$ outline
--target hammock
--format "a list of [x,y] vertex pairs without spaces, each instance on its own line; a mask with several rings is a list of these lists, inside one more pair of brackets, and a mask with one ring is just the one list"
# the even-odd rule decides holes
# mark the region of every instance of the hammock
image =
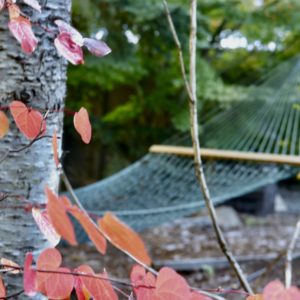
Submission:
[[[297,57],[278,67],[261,84],[249,88],[241,101],[222,111],[203,124],[200,137],[203,147],[210,149],[220,149],[216,152],[237,151],[231,155],[214,158],[214,154],[204,159],[204,170],[214,203],[218,204],[235,197],[248,193],[264,186],[295,175],[300,171],[300,158],[296,157],[300,154],[300,104],[299,100],[300,82],[300,59]],[[76,190],[77,195],[86,209],[100,216],[106,211],[112,211],[128,224],[137,230],[141,230],[152,226],[171,221],[200,210],[205,204],[195,177],[193,159],[187,155],[180,155],[159,150],[153,146],[152,151],[133,164],[112,176],[93,184]],[[166,144],[170,145],[191,146],[189,135],[184,134],[169,140]],[[87,237],[78,229],[78,241],[86,241]],[[270,158],[267,160],[254,159],[260,155]],[[241,159],[235,161],[235,154],[241,154]],[[243,154],[250,154],[250,159],[244,158]]]

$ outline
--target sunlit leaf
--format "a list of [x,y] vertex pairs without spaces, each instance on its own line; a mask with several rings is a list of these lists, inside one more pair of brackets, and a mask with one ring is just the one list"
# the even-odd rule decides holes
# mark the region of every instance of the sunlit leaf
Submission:
[[122,222],[115,216],[109,212],[104,215],[102,219],[98,220],[99,227],[100,227],[112,244],[124,252],[129,254],[137,259],[147,265],[151,265],[151,259],[148,254],[144,243],[137,233],[135,232],[125,224]]
[[46,211],[41,211],[37,208],[33,208],[32,210],[32,214],[35,221],[43,235],[46,237],[49,242],[51,247],[55,247],[59,242],[61,237],[60,236],[56,231],[53,226]]
[[[20,273],[20,269],[19,271],[20,266],[16,263],[10,260],[3,258],[1,258],[0,263],[2,266],[1,270],[5,272],[8,272],[12,274],[16,274]],[[11,269],[10,267],[11,265]]]
[[32,30],[30,21],[27,19],[21,16],[19,16],[19,17],[11,19],[8,25],[11,32],[21,45],[22,48],[25,53],[30,54],[35,51],[38,42]]
[[67,23],[61,20],[55,20],[55,24],[58,26],[60,33],[65,33],[69,34],[73,42],[74,42],[81,47],[84,43],[84,40],[80,32],[77,31],[74,27]]
[[60,235],[72,245],[76,245],[77,243],[74,230],[73,225],[68,216],[66,212],[66,208],[63,201],[54,193],[47,187],[46,186],[45,193],[46,191],[47,201],[47,212],[51,222],[57,233]]
[[3,138],[7,133],[9,129],[9,121],[6,115],[1,111],[0,112],[0,138]]
[[84,229],[88,236],[95,246],[100,253],[105,254],[106,250],[106,241],[98,228],[97,230],[97,225],[93,224],[90,218],[83,212],[77,207],[74,207],[70,212],[78,221]]
[[54,42],[54,43],[59,54],[65,58],[70,62],[75,65],[83,64],[84,62],[83,56],[83,52],[81,48],[78,44],[74,42],[70,34],[66,32],[61,32],[57,37]]
[[28,109],[25,105],[25,104],[19,101],[13,101],[9,106],[12,115],[17,126],[22,133],[29,139],[33,139],[44,133],[46,129],[46,124],[41,113],[38,111],[32,109]]
[[89,144],[91,139],[92,134],[92,130],[90,122],[88,113],[86,109],[82,107],[79,111],[75,113],[73,123],[74,121],[74,126],[76,130],[80,135],[83,142],[87,144]]

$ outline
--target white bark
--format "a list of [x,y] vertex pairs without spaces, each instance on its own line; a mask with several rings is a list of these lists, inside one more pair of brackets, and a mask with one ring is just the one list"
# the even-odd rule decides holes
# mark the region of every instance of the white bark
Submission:
[[[59,137],[62,133],[62,126],[66,76],[66,62],[58,56],[53,44],[56,28],[53,20],[58,19],[69,21],[71,4],[71,0],[49,0],[45,1],[39,0],[42,7],[41,14],[22,4],[22,9],[34,24],[42,24],[33,26],[34,31],[39,40],[38,48],[31,56],[23,53],[19,44],[12,36],[7,26],[8,20],[7,13],[2,11],[0,15],[0,101],[1,107],[6,106],[13,100],[21,100],[29,107],[52,111],[47,118],[47,134],[52,135],[55,127]],[[48,245],[39,232],[32,218],[31,214],[18,207],[26,200],[35,203],[45,203],[44,189],[46,185],[57,191],[58,186],[58,176],[53,159],[51,139],[47,138],[34,143],[28,150],[17,153],[11,153],[0,165],[0,193],[18,195],[22,197],[9,197],[0,203],[0,257],[6,257],[23,265],[24,256],[27,251],[33,251],[37,253]],[[0,141],[0,158],[10,148],[18,149],[29,143],[27,139],[20,133],[12,120],[9,134]],[[10,294],[22,288],[22,282],[10,279]],[[51,32],[45,31],[43,27],[51,28]],[[52,112],[59,109],[61,112]],[[21,299],[26,296],[22,296],[17,299]]]

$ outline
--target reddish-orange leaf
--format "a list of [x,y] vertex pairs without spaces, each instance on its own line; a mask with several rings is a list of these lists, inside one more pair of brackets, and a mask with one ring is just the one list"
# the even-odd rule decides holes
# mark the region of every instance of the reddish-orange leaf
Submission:
[[291,287],[287,289],[285,287],[279,280],[275,280],[266,285],[263,291],[263,299],[266,300],[293,300],[300,299],[300,290],[296,287]]
[[[100,278],[101,277],[106,279],[94,278],[90,277],[80,276],[80,278],[82,282],[93,298],[99,300],[118,300],[118,297],[113,288],[111,284],[106,278],[108,278],[106,274],[105,273],[103,274],[99,274]],[[93,272],[92,268],[87,265],[82,265],[75,270],[75,271],[81,273],[95,275],[94,270]]]
[[16,263],[10,260],[3,258],[1,258],[0,263],[2,266],[1,270],[8,272],[12,274],[16,274],[20,273],[20,266]]
[[24,267],[23,284],[24,288],[24,292],[27,296],[32,297],[36,294],[37,290],[36,289],[36,271],[31,268],[33,260],[33,256],[32,253],[27,253],[25,258]]
[[246,300],[264,300],[264,296],[261,294],[258,294],[254,295],[248,296]]
[[0,138],[3,138],[7,133],[9,129],[9,121],[6,115],[1,111],[0,112]]
[[80,135],[83,142],[87,144],[89,144],[91,139],[92,134],[92,130],[90,122],[88,113],[86,109],[82,107],[79,111],[80,112],[76,112],[74,116],[74,126],[76,130]]
[[0,298],[4,299],[5,297],[6,299],[6,289],[3,281],[1,277],[0,278]]
[[132,230],[132,229],[122,222],[114,215],[109,212],[104,215],[102,219],[98,220],[98,224],[102,231],[112,244],[124,252],[129,254],[137,259],[147,265],[151,265],[151,259],[148,254],[144,243],[137,233]]
[[150,300],[154,299],[155,286],[155,282],[156,280],[153,274],[149,273],[148,271],[147,275],[145,270],[142,266],[138,265],[135,265],[132,269],[130,277],[136,297],[139,300]]
[[32,109],[28,109],[22,102],[18,101],[13,101],[10,105],[10,110],[13,117],[19,130],[29,139],[33,139],[44,133],[46,129],[46,124],[41,113],[38,111]]
[[97,230],[97,225],[93,224],[90,218],[83,212],[77,207],[73,207],[73,208],[68,211],[78,220],[78,221],[84,229],[87,234],[92,242],[93,242],[95,246],[100,253],[105,254],[106,250],[106,241],[99,229],[99,227]]
[[64,201],[62,200],[54,193],[53,193],[47,186],[45,190],[47,197],[48,201],[47,202],[47,212],[51,222],[57,233],[60,235],[72,245],[77,245],[77,243],[73,226],[66,212],[66,208],[64,204]]
[[[40,254],[37,260],[37,270],[55,270],[59,268],[61,264],[62,260],[61,254],[60,253],[57,249],[53,248],[47,248]],[[37,290],[42,293],[46,295],[46,287],[45,285],[47,280],[50,275],[49,273],[43,272],[37,272],[37,278],[36,282]]]
[[75,282],[74,284],[76,295],[78,300],[90,300],[91,297],[90,294],[83,284],[83,283],[80,277],[76,276],[74,278]]
[[[49,299],[64,299],[69,297],[73,289],[74,285],[74,279],[73,275],[64,274],[50,273],[45,283],[46,295]],[[71,273],[69,269],[67,268],[58,268],[56,271],[64,273]]]
[[171,268],[164,267],[159,271],[156,282],[155,296],[155,300],[185,300],[191,298],[191,292],[189,287],[187,283],[184,278],[177,273]]
[[59,242],[61,237],[56,231],[53,226],[48,215],[46,211],[41,211],[37,208],[33,208],[32,210],[32,214],[35,221],[43,235],[45,236],[50,243],[50,247],[55,247]]
[[39,256],[37,260],[37,268],[40,269],[44,269],[46,265],[48,267],[46,268],[55,269],[59,268],[62,262],[62,257],[59,251],[55,248],[48,248],[44,250],[43,250],[41,254]]
[[52,140],[52,146],[54,158],[55,163],[57,168],[58,168],[60,163],[59,161],[58,148],[58,144],[56,130],[54,130],[54,132]]

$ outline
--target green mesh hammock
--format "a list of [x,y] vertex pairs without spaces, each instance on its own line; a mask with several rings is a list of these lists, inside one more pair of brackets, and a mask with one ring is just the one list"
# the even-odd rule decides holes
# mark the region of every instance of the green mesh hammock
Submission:
[[[108,178],[82,188],[77,189],[76,193],[87,210],[100,216],[106,211],[112,211],[128,224],[137,230],[172,221],[201,209],[205,204],[195,177],[192,158],[174,155],[149,153],[133,164],[114,175]],[[280,66],[261,84],[249,88],[244,100],[237,103],[208,120],[203,126],[201,138],[202,146],[208,148],[290,155],[299,155],[300,149],[299,131],[300,127],[300,104],[299,100],[300,78],[300,59],[297,57]],[[223,160],[210,160],[204,161],[204,170],[214,203],[218,204],[235,197],[248,193],[264,186],[295,175],[300,169],[289,165],[259,164],[245,161]],[[168,144],[189,146],[191,143],[188,135],[183,135],[169,140]],[[78,240],[82,242],[88,239],[78,227]]]

